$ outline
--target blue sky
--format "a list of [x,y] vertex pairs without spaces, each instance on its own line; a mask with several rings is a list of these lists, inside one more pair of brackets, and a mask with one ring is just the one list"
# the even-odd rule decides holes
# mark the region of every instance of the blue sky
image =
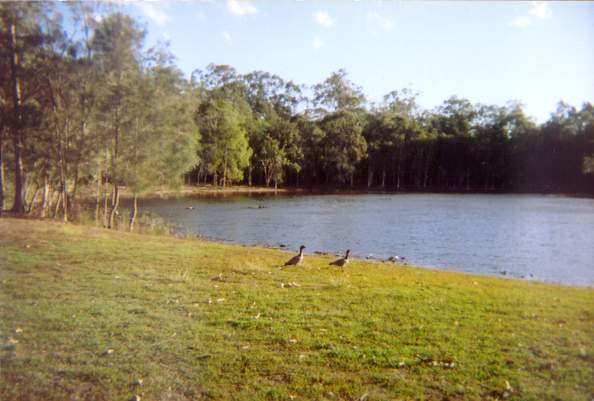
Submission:
[[594,2],[505,2],[321,1],[145,1],[119,3],[125,10],[145,22],[148,32],[147,44],[167,40],[179,66],[187,74],[210,63],[231,64],[241,73],[263,69],[302,84],[316,84],[341,67],[346,69],[351,80],[362,87],[369,100],[378,101],[391,90],[408,87],[420,92],[419,103],[426,108],[433,108],[452,95],[467,97],[470,101],[503,105],[508,100],[519,100],[525,104],[527,112],[539,122],[545,121],[561,99],[579,107],[585,101],[594,102]]

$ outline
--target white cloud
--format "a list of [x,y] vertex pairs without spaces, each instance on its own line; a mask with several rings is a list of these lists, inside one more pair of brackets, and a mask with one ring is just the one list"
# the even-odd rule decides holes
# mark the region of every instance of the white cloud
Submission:
[[377,13],[373,13],[368,16],[368,21],[373,30],[378,28],[385,32],[390,32],[393,27],[393,23],[391,19],[384,17]]
[[226,45],[231,46],[232,44],[232,37],[230,33],[226,31],[225,31],[222,33],[223,39]]
[[163,38],[168,41],[172,40],[171,39],[171,34],[170,36],[169,32],[166,31],[162,33]]
[[317,50],[321,48],[324,44],[322,40],[320,38],[316,37],[315,37],[312,42],[312,45],[313,49]]
[[236,16],[240,16],[253,15],[258,13],[258,9],[247,0],[227,0],[227,8],[232,14]]
[[158,3],[152,3],[140,2],[142,3],[137,3],[142,12],[146,17],[150,19],[156,24],[160,26],[164,26],[170,21],[170,17],[160,8],[156,4]]
[[552,11],[548,3],[543,1],[534,1],[530,3],[529,15],[539,19],[547,19],[552,17]]
[[521,28],[529,26],[531,24],[531,20],[529,17],[523,16],[517,16],[511,21],[510,25]]
[[196,15],[197,19],[202,21],[206,19],[206,15],[202,12],[198,12]]
[[335,23],[335,20],[331,18],[327,12],[319,10],[320,11],[315,12],[314,15],[314,19],[316,23],[324,27],[328,28],[332,27]]
[[524,15],[516,16],[510,23],[511,26],[522,28],[526,27],[532,24],[533,20],[539,20],[548,19],[552,17],[552,11],[548,3],[543,1],[532,1],[528,10],[528,15]]

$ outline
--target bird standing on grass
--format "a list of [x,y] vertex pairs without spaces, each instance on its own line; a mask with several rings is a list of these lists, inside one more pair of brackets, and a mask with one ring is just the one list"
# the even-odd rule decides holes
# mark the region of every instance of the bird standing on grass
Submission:
[[345,257],[343,258],[341,258],[330,263],[328,264],[331,265],[337,266],[339,267],[343,267],[347,265],[349,262],[350,250],[349,248],[346,252]]
[[303,246],[302,244],[300,248],[299,254],[293,257],[287,261],[284,265],[285,266],[289,266],[294,265],[294,266],[298,265],[302,262],[303,258],[303,251],[305,248],[304,244]]

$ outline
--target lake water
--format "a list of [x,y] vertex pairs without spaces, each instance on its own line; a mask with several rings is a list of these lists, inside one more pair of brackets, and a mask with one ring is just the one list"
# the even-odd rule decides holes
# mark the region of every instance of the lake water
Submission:
[[141,211],[151,211],[195,234],[246,244],[284,245],[295,250],[303,243],[307,246],[306,252],[323,251],[342,253],[349,247],[356,256],[382,258],[398,255],[405,257],[410,264],[483,274],[500,275],[576,285],[594,286],[594,199],[524,195],[469,195],[397,194],[393,195],[322,195],[288,196],[155,199],[140,202]]

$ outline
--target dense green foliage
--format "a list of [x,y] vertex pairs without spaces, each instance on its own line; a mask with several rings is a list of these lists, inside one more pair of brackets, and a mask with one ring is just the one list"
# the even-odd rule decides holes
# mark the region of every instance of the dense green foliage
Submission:
[[[159,46],[147,49],[144,44],[145,32],[132,17],[105,9],[100,12],[89,3],[70,3],[60,6],[50,3],[0,3],[0,161],[0,209],[4,208],[5,192],[13,198],[12,210],[17,213],[31,211],[43,216],[50,214],[66,219],[76,212],[80,187],[96,189],[95,219],[110,227],[117,217],[120,188],[125,185],[135,196],[156,186],[211,182],[216,185],[242,182],[249,185],[340,186],[389,190],[594,192],[590,157],[594,152],[594,107],[588,102],[579,109],[561,102],[549,120],[539,127],[525,115],[522,105],[513,101],[504,106],[473,104],[464,98],[452,97],[434,110],[421,110],[416,101],[416,94],[407,89],[389,92],[380,104],[367,103],[362,89],[349,80],[345,70],[335,72],[322,82],[307,88],[261,70],[242,75],[228,65],[211,65],[185,78],[166,49]],[[59,11],[68,8],[66,23]]]
[[[99,228],[20,219],[1,219],[0,230],[0,400],[129,400],[135,393],[143,400],[458,400],[563,400],[590,401],[594,392],[594,290],[491,277],[445,272],[354,259],[344,271],[328,265],[330,258],[306,255],[302,267],[278,268],[291,255],[275,250],[109,231]],[[299,286],[280,286],[295,281]],[[142,385],[132,384],[140,377]]]

